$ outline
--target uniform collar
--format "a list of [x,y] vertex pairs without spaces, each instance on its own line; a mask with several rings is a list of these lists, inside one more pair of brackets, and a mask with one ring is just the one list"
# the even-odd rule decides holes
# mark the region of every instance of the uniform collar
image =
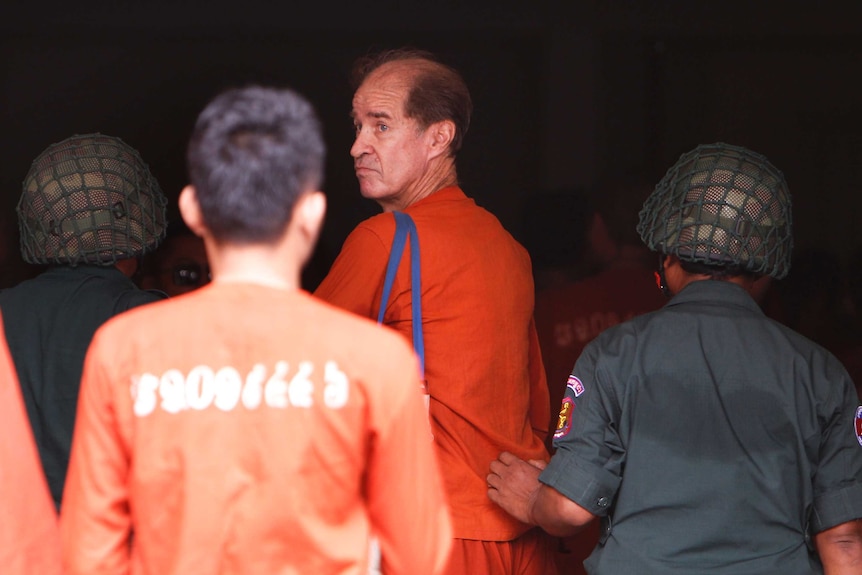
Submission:
[[730,282],[718,280],[698,280],[690,283],[686,286],[668,302],[667,307],[691,303],[711,303],[737,306],[754,312],[763,313],[759,305],[743,287]]

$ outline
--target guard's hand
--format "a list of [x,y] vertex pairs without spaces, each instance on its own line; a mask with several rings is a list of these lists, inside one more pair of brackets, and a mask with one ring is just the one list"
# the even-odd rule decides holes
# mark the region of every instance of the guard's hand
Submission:
[[536,524],[532,519],[532,508],[541,486],[538,477],[546,465],[544,461],[532,460],[527,462],[508,452],[502,452],[497,459],[490,464],[490,472],[487,477],[488,495],[490,499],[518,520],[528,524]]

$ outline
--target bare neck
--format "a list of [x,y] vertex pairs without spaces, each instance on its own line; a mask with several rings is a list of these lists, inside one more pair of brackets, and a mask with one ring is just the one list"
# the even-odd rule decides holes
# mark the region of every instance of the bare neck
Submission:
[[301,288],[301,272],[303,261],[279,244],[274,245],[262,244],[225,244],[217,245],[208,241],[207,248],[214,283],[246,283],[286,290],[295,290]]
[[377,202],[385,212],[400,211],[442,189],[459,184],[454,162],[454,158],[447,156],[438,158],[432,161],[422,177],[402,193],[390,198],[381,199]]

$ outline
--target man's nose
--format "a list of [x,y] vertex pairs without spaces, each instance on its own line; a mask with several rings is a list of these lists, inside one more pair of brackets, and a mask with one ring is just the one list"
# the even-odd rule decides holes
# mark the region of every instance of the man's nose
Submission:
[[359,129],[356,133],[355,138],[350,150],[350,153],[353,158],[357,158],[370,151],[370,147],[367,143],[367,137],[363,129]]

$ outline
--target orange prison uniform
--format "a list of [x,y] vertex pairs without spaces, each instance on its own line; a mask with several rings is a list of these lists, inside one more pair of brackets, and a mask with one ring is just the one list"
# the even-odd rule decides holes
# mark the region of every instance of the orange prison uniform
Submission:
[[7,575],[57,575],[61,574],[60,545],[57,516],[40,462],[30,423],[26,413],[18,380],[5,338],[4,331],[0,324],[0,573]]
[[[545,439],[549,420],[548,392],[533,320],[534,289],[529,256],[491,213],[479,207],[457,187],[448,187],[431,194],[405,209],[417,226],[420,247],[422,312],[425,349],[425,376],[429,394],[432,429],[452,513],[455,538],[490,541],[510,541],[529,529],[488,499],[486,480],[490,464],[504,450],[526,459],[546,459]],[[331,269],[314,295],[367,318],[377,318],[387,261],[395,231],[394,217],[386,212],[365,220],[350,233]],[[405,250],[383,321],[412,340],[409,244]]]
[[433,574],[442,567],[450,547],[451,526],[422,401],[417,358],[403,339],[374,324],[324,304],[304,292],[246,284],[217,282],[176,298],[136,309],[112,319],[97,332],[85,362],[77,422],[61,521],[64,560],[69,574],[208,574],[289,573],[366,575],[370,534],[378,537],[387,574]]
[[[606,329],[640,314],[658,309],[668,301],[657,287],[653,271],[639,267],[611,267],[594,275],[568,284],[537,293],[535,318],[550,392],[552,426],[556,424],[568,378],[578,357],[586,344]],[[561,572],[573,575],[586,574],[582,562],[589,556],[599,539],[599,522],[595,519],[585,530],[572,537],[562,539],[558,545],[557,562]]]

